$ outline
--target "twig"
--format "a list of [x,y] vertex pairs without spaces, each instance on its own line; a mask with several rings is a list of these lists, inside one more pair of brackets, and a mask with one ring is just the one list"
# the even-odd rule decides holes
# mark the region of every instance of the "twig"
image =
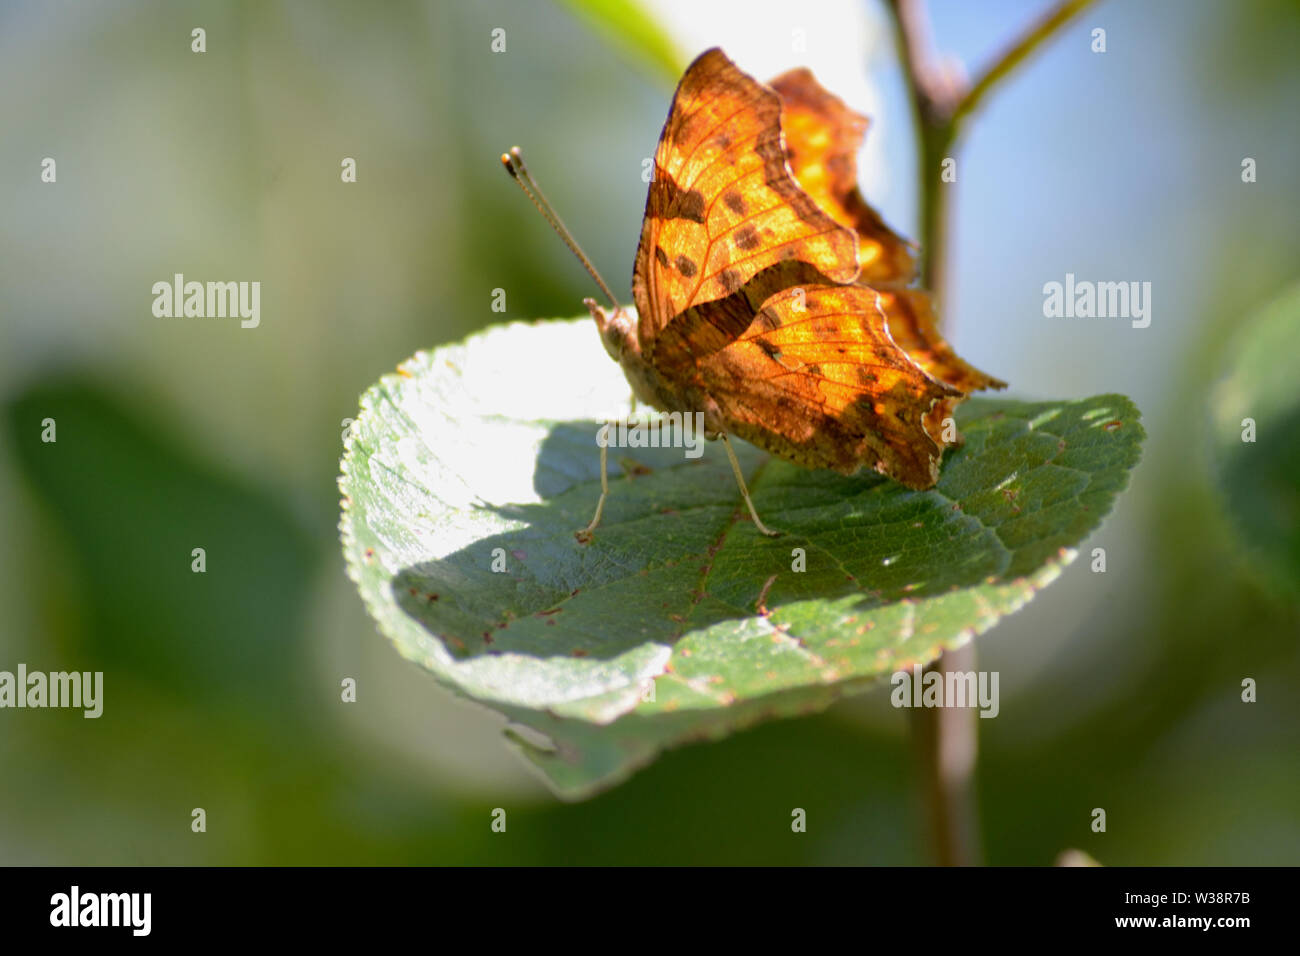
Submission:
[[1059,29],[1066,22],[1090,4],[1094,0],[1064,0],[1033,25],[983,72],[954,108],[951,120],[956,125],[980,103],[990,88],[1030,55]]
[[[888,0],[898,49],[917,126],[920,200],[921,281],[936,301],[936,314],[941,315],[946,284],[947,202],[951,186],[941,181],[941,170],[968,117],[1001,80],[1092,0],[1064,0],[1022,34],[971,84],[939,63],[931,42],[929,26],[921,0]],[[980,862],[981,855],[973,780],[978,747],[976,710],[969,708],[929,708],[914,706],[912,724],[926,797],[926,809],[936,862],[942,865],[972,865]],[[945,652],[926,671],[975,671],[976,659],[973,642],[956,651]]]
[[1093,0],[1064,0],[1029,28],[981,73],[973,85],[966,82],[958,73],[940,64],[931,44],[929,26],[921,0],[888,0],[897,46],[918,130],[919,183],[921,188],[920,232],[922,284],[932,292],[940,317],[946,288],[944,265],[946,246],[947,204],[949,189],[939,178],[943,160],[949,156],[967,118],[1003,78]]
[[[974,772],[978,754],[977,713],[976,709],[945,706],[933,708],[919,706],[913,700],[912,729],[920,763],[926,817],[933,857],[940,866],[968,866],[980,863],[982,856],[974,781]],[[938,661],[926,668],[924,672],[973,672],[977,666],[974,645],[970,643],[957,650],[945,652]]]

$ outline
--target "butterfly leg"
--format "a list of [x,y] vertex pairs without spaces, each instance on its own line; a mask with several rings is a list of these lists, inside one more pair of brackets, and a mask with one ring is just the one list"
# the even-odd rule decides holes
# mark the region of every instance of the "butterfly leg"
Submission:
[[[609,492],[607,473],[607,441],[600,444],[600,458],[601,492],[593,518],[586,528],[574,533],[580,543],[588,543],[592,538],[595,528],[599,525],[602,515],[604,505]],[[605,425],[606,430],[611,426]]]
[[781,532],[772,530],[766,527],[761,520],[752,501],[748,490],[737,458],[726,434],[719,434],[729,457],[739,488],[756,526],[761,533],[768,536],[779,536]]

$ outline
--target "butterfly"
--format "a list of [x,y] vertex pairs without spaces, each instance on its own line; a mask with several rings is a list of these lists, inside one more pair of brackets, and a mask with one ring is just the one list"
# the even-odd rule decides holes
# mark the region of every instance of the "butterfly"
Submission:
[[[703,413],[706,437],[722,439],[757,530],[772,535],[757,513],[727,435],[734,435],[796,466],[853,474],[866,467],[916,490],[935,485],[944,449],[960,442],[950,416],[971,391],[1006,386],[960,359],[938,332],[930,295],[914,286],[915,262],[907,242],[890,229],[857,191],[855,156],[868,122],[821,86],[807,69],[792,70],[765,85],[744,73],[717,47],[691,63],[677,87],[655,154],[632,282],[633,311],[619,304],[540,193],[517,148],[502,156],[503,164],[584,263],[613,305],[610,309],[586,299],[607,352],[621,365],[636,399],[664,412]],[[601,447],[602,492],[593,520],[578,538],[589,541],[607,498],[605,447]]]

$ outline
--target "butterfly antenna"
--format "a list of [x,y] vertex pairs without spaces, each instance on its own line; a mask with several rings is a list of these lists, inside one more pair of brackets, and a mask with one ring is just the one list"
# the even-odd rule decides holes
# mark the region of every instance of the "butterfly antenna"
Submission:
[[528,197],[533,204],[579,260],[601,290],[615,308],[619,308],[618,301],[570,232],[556,213],[525,165],[521,151],[518,147],[514,147],[507,153],[503,153],[501,159],[503,166]]

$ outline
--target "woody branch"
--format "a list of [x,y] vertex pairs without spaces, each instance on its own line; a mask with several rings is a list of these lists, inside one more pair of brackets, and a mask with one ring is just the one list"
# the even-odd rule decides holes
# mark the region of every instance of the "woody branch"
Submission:
[[1073,17],[1094,0],[1063,0],[1030,26],[970,82],[956,61],[939,58],[934,49],[922,0],[887,0],[899,53],[917,126],[921,201],[920,239],[922,248],[921,280],[942,304],[944,254],[946,250],[946,200],[949,191],[938,177],[943,160],[949,156],[966,120],[985,99],[991,90]]
[[[937,315],[942,316],[945,293],[949,186],[940,177],[943,161],[949,157],[966,121],[991,90],[1060,28],[1093,0],[1063,0],[1028,28],[970,83],[956,62],[939,60],[931,41],[929,26],[921,0],[887,0],[917,128],[920,198],[921,281],[935,299]],[[926,799],[926,813],[935,861],[942,865],[974,865],[981,859],[974,780],[978,743],[976,712],[967,708],[913,708],[912,723]],[[973,643],[945,653],[927,669],[942,672],[975,670],[976,660]]]

